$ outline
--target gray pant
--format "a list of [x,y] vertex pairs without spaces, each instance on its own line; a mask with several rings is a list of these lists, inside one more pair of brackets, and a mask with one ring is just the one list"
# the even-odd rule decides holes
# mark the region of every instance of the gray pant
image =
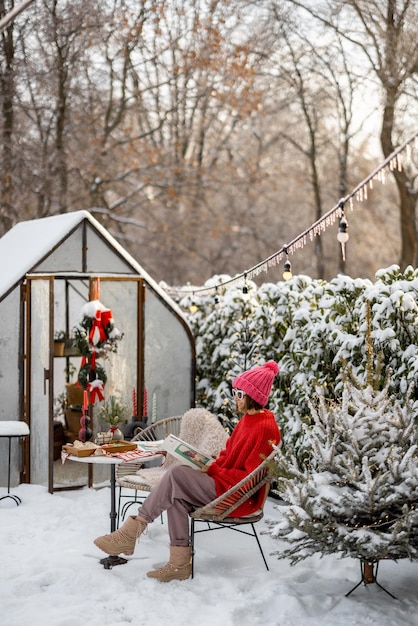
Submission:
[[138,515],[143,518],[149,523],[158,517],[163,511],[167,511],[170,546],[190,546],[189,521],[188,514],[200,506],[208,503],[216,497],[215,481],[205,473],[184,465],[174,465],[168,469],[138,511]]

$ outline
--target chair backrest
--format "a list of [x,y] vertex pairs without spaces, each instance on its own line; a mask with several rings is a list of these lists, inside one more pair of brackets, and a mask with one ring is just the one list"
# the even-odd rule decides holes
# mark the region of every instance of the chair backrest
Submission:
[[179,436],[180,433],[182,416],[171,416],[155,422],[138,433],[131,441],[157,441],[166,438],[169,434],[173,434]]
[[261,489],[266,484],[263,506],[267,496],[269,483],[271,479],[269,469],[270,463],[276,454],[276,450],[273,450],[267,458],[255,469],[229,490],[206,505],[195,510],[191,515],[194,519],[198,519],[203,516],[206,520],[210,515],[215,519],[222,520],[228,516],[242,504]]
[[217,457],[222,449],[224,448],[229,435],[222,426],[217,417],[205,409],[201,408],[192,408],[185,412],[181,421],[180,438],[204,453],[213,457]]

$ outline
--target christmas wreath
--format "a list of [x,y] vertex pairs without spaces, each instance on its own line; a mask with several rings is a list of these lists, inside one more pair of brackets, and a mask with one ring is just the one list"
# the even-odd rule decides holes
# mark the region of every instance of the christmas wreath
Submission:
[[83,389],[87,389],[89,384],[97,380],[101,381],[105,385],[107,381],[107,376],[105,371],[102,365],[96,363],[93,370],[91,362],[87,361],[80,368],[78,375],[78,381],[80,385]]
[[110,352],[117,353],[118,343],[124,336],[115,326],[111,310],[106,308],[99,300],[87,302],[81,309],[81,320],[77,326],[73,329],[74,343],[82,356],[89,358],[95,353],[98,358],[105,357]]
[[104,398],[104,386],[107,381],[107,376],[103,366],[97,363],[93,363],[90,361],[85,361],[80,368],[78,375],[78,382],[82,388],[88,390],[90,402],[92,405],[97,400],[102,401]]

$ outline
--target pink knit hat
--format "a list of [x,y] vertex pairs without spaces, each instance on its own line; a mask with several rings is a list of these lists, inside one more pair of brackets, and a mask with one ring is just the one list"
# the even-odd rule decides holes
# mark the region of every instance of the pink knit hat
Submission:
[[233,387],[243,391],[261,406],[265,406],[268,401],[274,379],[280,369],[275,361],[268,361],[263,366],[259,366],[245,372],[236,377],[232,384]]

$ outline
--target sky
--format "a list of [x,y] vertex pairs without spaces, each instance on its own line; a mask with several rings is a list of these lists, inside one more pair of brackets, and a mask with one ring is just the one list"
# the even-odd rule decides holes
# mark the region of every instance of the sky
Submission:
[[[266,570],[254,539],[229,530],[201,534],[196,537],[195,577],[186,581],[173,581],[165,584],[146,578],[146,572],[166,562],[168,555],[167,523],[156,520],[141,539],[127,564],[106,571],[98,561],[105,555],[93,544],[94,537],[109,532],[110,487],[106,482],[94,488],[49,493],[44,486],[22,484],[10,490],[23,500],[19,507],[10,499],[0,501],[0,626],[113,626],[133,624],[137,626],[183,626],[189,622],[199,626],[354,626],[418,626],[417,564],[409,561],[381,562],[378,573],[378,582],[398,598],[393,599],[375,584],[361,585],[348,597],[344,596],[360,581],[360,565],[356,559],[341,559],[336,555],[320,558],[317,554],[294,566],[270,554],[285,545],[265,533],[267,527],[263,520],[257,524],[258,533],[271,571]],[[283,505],[269,497],[265,509],[266,518],[279,520]],[[0,488],[0,497],[6,493],[6,488]]]

